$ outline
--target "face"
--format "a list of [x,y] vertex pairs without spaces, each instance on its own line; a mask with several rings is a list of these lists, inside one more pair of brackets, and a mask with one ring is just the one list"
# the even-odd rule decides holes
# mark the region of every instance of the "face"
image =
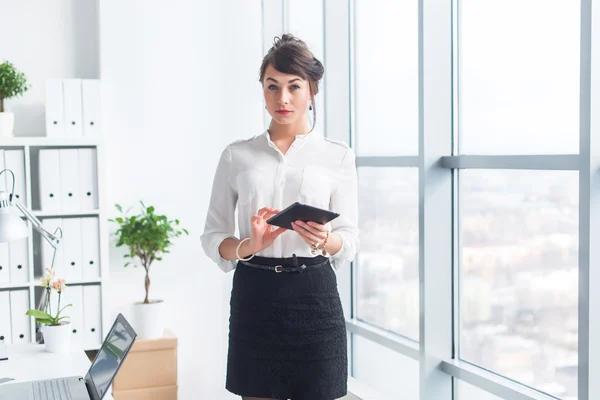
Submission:
[[310,102],[310,91],[309,82],[296,75],[285,74],[276,70],[269,64],[263,77],[263,89],[266,106],[269,113],[273,120],[280,124],[292,124],[305,118]]

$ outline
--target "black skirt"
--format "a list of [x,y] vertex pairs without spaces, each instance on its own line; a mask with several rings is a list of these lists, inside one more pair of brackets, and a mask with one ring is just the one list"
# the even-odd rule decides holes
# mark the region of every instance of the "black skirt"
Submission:
[[[234,274],[230,305],[229,334],[229,345],[227,363],[226,390],[241,396],[299,400],[333,400],[346,395],[348,373],[346,328],[335,273],[325,256],[312,257],[297,257],[298,263],[308,265],[327,261],[323,266],[298,272],[278,272],[251,267],[238,262]],[[278,265],[293,266],[289,259],[256,257],[250,263],[272,266]]]

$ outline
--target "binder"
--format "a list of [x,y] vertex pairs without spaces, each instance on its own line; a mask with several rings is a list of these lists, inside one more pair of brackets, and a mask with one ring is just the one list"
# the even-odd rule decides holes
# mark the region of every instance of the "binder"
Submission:
[[9,247],[8,243],[0,243],[0,287],[6,285],[10,283],[10,270]]
[[82,124],[83,120],[82,103],[82,88],[80,79],[63,79],[64,104],[65,126],[65,137],[83,137],[83,128]]
[[98,210],[98,196],[97,173],[97,159],[96,150],[91,148],[82,148],[78,150],[79,172],[79,192],[80,206],[82,210]]
[[48,79],[46,83],[45,105],[46,137],[65,137],[65,121],[63,99],[63,83],[61,79]]
[[[14,174],[15,181],[13,201],[21,204],[27,206],[26,186],[25,165],[25,158],[23,150],[4,150],[4,154],[5,168],[12,170]],[[6,179],[6,186],[9,193],[12,189],[12,175],[5,173]]]
[[28,243],[28,238],[17,240],[9,243],[9,259],[10,279],[11,283],[18,284],[29,282],[29,266]]
[[100,277],[100,262],[99,258],[100,252],[99,248],[100,244],[99,237],[99,222],[98,218],[81,218],[81,232],[83,268],[83,279],[87,281],[97,279]]
[[[54,251],[53,247],[44,239],[40,237],[41,241],[41,250],[42,274],[45,274],[47,268],[51,268],[52,264],[52,259]],[[60,277],[64,277],[64,254],[63,256],[64,248],[62,238],[56,250],[56,254],[53,268],[56,276]],[[41,221],[45,229],[52,233],[55,233],[57,228],[61,228],[64,231],[61,218],[46,218]]]
[[60,164],[60,151],[55,149],[43,149],[39,151],[39,172],[40,204],[42,211],[61,211],[62,209],[61,195]]
[[0,291],[0,343],[8,344],[12,344],[12,337],[10,305],[9,291]]
[[[0,191],[8,192],[6,183],[8,179],[7,178],[8,175],[5,171],[0,177]],[[0,171],[2,171],[5,169],[4,150],[0,149]]]
[[101,301],[100,286],[96,285],[91,285],[89,286],[83,286],[83,299],[84,321],[84,349],[96,348],[102,343],[101,324]]
[[100,80],[84,79],[82,82],[82,97],[83,119],[83,137],[96,138],[100,137],[100,117],[101,113],[100,102]]
[[11,323],[12,333],[12,340],[13,344],[23,344],[31,342],[31,319],[34,317],[27,316],[26,313],[30,308],[29,303],[29,290],[16,290],[10,292]]
[[79,176],[78,171],[79,167],[78,160],[78,149],[59,149],[60,174],[61,198],[62,211],[69,211],[80,210],[79,189]]
[[79,218],[66,218],[62,219],[63,233],[62,245],[63,249],[64,271],[64,278],[69,282],[79,282],[83,279],[82,260],[81,222]]
[[73,348],[83,348],[84,340],[83,315],[83,291],[82,286],[76,285],[72,286],[68,286],[62,294],[61,301],[61,308],[69,304],[73,305],[65,309],[61,315],[69,317],[68,321],[71,323],[72,341]]

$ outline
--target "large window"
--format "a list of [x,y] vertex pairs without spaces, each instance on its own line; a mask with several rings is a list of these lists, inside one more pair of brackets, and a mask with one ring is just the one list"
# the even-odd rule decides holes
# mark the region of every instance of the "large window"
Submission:
[[416,168],[362,167],[358,169],[359,189],[359,213],[361,241],[361,248],[357,260],[357,317],[364,321],[417,340],[419,335],[419,287],[418,264],[419,260],[418,227],[418,172]]
[[574,154],[579,152],[579,63],[580,2],[576,0],[504,0],[498,1],[460,0],[458,7],[458,45],[459,93],[460,154]]
[[578,273],[578,177],[576,172],[566,171],[480,170],[467,170],[460,173],[460,225],[461,272],[460,291],[461,338],[460,354],[461,358],[525,384],[559,397],[577,396]]
[[[578,283],[579,177],[577,171],[555,171],[541,170],[534,157],[523,159],[532,169],[479,169],[457,170],[459,199],[458,208],[460,262],[460,358],[544,392],[562,398],[577,398],[578,342]],[[580,1],[567,0],[487,1],[461,0],[458,9],[458,133],[459,154],[493,155],[498,156],[579,153],[579,59]]]
[[418,153],[418,0],[355,0],[355,61],[354,65],[355,77],[355,149],[358,156],[383,156],[414,155]]
[[354,57],[354,142],[359,161],[359,214],[361,238],[361,250],[355,263],[357,288],[356,315],[358,319],[417,341],[419,336],[418,231],[418,169],[399,166],[405,156],[416,156],[418,152],[418,25],[417,0],[406,1],[384,0],[371,1],[356,0],[354,19],[355,52]]

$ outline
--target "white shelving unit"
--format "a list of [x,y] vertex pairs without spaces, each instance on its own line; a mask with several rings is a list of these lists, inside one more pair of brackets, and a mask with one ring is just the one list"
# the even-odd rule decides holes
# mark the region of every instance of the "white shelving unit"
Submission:
[[[98,218],[98,225],[100,277],[96,279],[67,282],[67,288],[65,292],[71,287],[97,285],[100,292],[99,312],[101,324],[98,343],[87,343],[81,347],[85,350],[95,350],[99,348],[109,326],[106,325],[104,309],[105,298],[104,285],[109,276],[108,255],[108,216],[105,201],[105,192],[103,170],[105,172],[103,148],[101,140],[86,138],[57,138],[34,137],[30,138],[0,138],[0,150],[24,150],[25,167],[26,206],[43,223],[45,218],[62,218],[93,217]],[[43,211],[39,209],[41,202],[39,198],[39,183],[35,179],[40,177],[36,170],[37,166],[34,161],[38,152],[43,149],[67,149],[88,148],[96,150],[96,164],[95,168],[97,183],[98,209],[94,210],[60,211]],[[34,235],[34,229],[29,225],[30,233],[28,240],[28,282],[22,283],[0,283],[0,292],[12,292],[16,290],[27,290],[29,295],[29,308],[35,308],[39,298],[36,293],[42,294],[39,282],[43,269],[41,265],[41,239],[38,234]],[[30,332],[30,341],[35,342],[38,337],[33,319],[31,317]],[[74,233],[63,231],[65,238]],[[23,314],[28,310],[22,310]]]

